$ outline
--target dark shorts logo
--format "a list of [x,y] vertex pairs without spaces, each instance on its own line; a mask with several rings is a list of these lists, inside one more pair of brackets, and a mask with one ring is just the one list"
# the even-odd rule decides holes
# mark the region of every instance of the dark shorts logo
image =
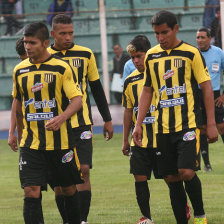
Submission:
[[62,159],[62,163],[66,163],[70,162],[73,158],[74,153],[73,152],[72,150],[70,151],[63,156]]
[[185,133],[183,137],[183,140],[186,141],[190,141],[194,139],[195,139],[196,135],[195,131],[192,131]]
[[182,58],[175,58],[174,61],[174,67],[178,68],[182,67]]
[[81,59],[80,58],[76,58],[74,59],[73,60],[73,66],[77,68],[81,67]]
[[45,73],[44,76],[44,81],[48,83],[54,82],[53,81],[53,73]]
[[90,131],[84,131],[86,132],[82,132],[80,138],[80,139],[84,140],[85,139],[91,139],[92,137],[92,132]]

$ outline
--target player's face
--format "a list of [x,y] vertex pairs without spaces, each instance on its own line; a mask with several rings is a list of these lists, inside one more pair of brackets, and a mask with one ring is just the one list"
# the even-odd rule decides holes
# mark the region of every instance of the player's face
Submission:
[[58,23],[60,24],[54,24],[53,29],[52,28],[51,34],[54,39],[54,47],[59,50],[66,50],[70,48],[73,42],[74,35],[74,31],[73,24],[64,24]]
[[164,24],[158,25],[153,25],[154,32],[157,40],[162,48],[165,50],[172,49],[178,45],[179,41],[176,36],[178,32],[179,29],[177,24],[175,25],[173,29],[171,29],[165,22]]
[[136,68],[139,72],[144,72],[144,61],[146,53],[144,52],[138,51],[134,53],[132,53],[130,54],[132,61],[134,64]]
[[197,32],[196,35],[196,39],[199,50],[204,51],[208,50],[208,49],[210,45],[211,37],[208,37],[206,32],[200,31],[202,32]]
[[41,59],[46,51],[47,45],[48,47],[49,42],[50,41],[46,40],[43,42],[38,38],[34,36],[27,36],[29,37],[24,36],[24,46],[28,57],[32,59],[33,61],[37,61],[41,60]]

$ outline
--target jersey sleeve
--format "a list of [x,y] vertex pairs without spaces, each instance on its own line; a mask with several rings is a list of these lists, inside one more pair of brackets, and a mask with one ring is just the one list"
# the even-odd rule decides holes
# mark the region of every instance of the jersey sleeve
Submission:
[[95,80],[100,79],[96,63],[95,57],[92,51],[90,49],[91,55],[91,56],[89,60],[88,71],[87,70],[88,76],[88,80],[91,81],[97,81]]
[[22,101],[21,96],[21,94],[17,78],[16,77],[16,71],[14,68],[13,77],[13,86],[12,93],[12,97],[18,99],[20,101]]
[[73,75],[73,71],[69,65],[66,68],[65,72],[63,76],[63,88],[68,99],[70,99],[77,96],[82,96],[82,93],[78,84],[76,80],[74,80],[75,75]]
[[195,78],[198,83],[199,84],[206,81],[211,80],[207,67],[205,61],[203,57],[199,51],[198,49],[195,53],[192,64],[192,68],[194,75]]
[[[130,89],[128,84],[127,86],[124,84],[125,87],[123,91],[122,100],[122,106],[128,109],[132,109],[133,107],[131,100],[130,93],[129,89]],[[126,79],[125,83],[127,81]]]
[[145,58],[145,69],[144,73],[145,81],[144,86],[149,87],[153,86],[152,85],[151,74],[150,70],[149,61],[147,55],[148,57],[148,53]]

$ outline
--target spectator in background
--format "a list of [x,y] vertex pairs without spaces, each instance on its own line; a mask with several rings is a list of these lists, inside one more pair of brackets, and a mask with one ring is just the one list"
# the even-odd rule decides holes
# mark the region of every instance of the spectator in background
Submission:
[[17,0],[1,0],[2,12],[2,14],[8,14],[4,16],[4,17],[6,21],[7,28],[5,34],[1,37],[5,37],[12,36],[13,32],[13,27],[15,27],[17,33],[22,27],[22,25],[18,22],[14,16],[12,16]]
[[216,46],[222,48],[221,30],[221,20],[220,7],[217,7],[216,10],[216,16],[214,20],[212,21],[211,28],[211,36],[212,38],[211,43]]
[[125,64],[123,73],[122,82],[122,86],[124,83],[126,78],[136,69],[132,61],[132,59],[129,59]]
[[[123,72],[125,63],[130,59],[129,55],[123,52],[123,50],[120,44],[116,44],[113,46],[113,50],[115,55],[113,59],[113,66],[112,77],[111,77],[113,80],[115,73],[120,74],[120,78],[124,77],[123,76]],[[121,104],[122,102],[122,89],[121,87],[121,92],[118,92],[114,91],[114,95],[118,104]]]
[[23,19],[23,14],[22,16],[23,12],[23,0],[17,0],[16,5],[15,3],[15,8],[17,16],[17,18],[21,19],[22,17]]
[[60,13],[65,12],[68,16],[72,17],[73,13],[73,9],[71,0],[54,0],[49,7],[48,12],[51,13],[56,13],[54,14],[48,14],[47,17],[47,23],[50,25],[52,25],[52,20],[54,16],[58,13]]
[[206,0],[205,7],[206,5],[203,18],[203,26],[207,28],[211,28],[212,21],[213,21],[216,15],[216,8],[219,4],[219,0]]

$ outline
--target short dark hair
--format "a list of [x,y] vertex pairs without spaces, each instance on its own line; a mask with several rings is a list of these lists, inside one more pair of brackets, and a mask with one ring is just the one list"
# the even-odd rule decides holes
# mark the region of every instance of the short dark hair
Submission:
[[211,37],[211,33],[209,29],[204,27],[201,28],[196,31],[199,32],[206,32],[207,36],[210,37]]
[[52,21],[52,26],[55,24],[72,24],[72,20],[71,17],[65,14],[59,14],[55,16],[54,17]]
[[38,22],[33,22],[35,23],[31,23],[25,26],[24,32],[24,36],[35,36],[43,42],[43,41],[48,40],[49,40],[49,32],[47,27],[44,23]]
[[151,47],[150,41],[148,39],[145,35],[137,35],[134,39],[130,41],[127,47],[127,51],[129,54],[134,52],[138,52],[139,51],[144,52],[146,53]]
[[24,42],[23,37],[22,37],[18,39],[16,43],[16,51],[18,54],[19,55],[25,55],[26,53],[24,46]]
[[172,30],[177,23],[177,19],[175,15],[171,12],[169,11],[163,10],[161,11],[160,11],[153,16],[151,20],[152,26],[154,25],[158,25],[167,24],[167,26],[171,28]]

